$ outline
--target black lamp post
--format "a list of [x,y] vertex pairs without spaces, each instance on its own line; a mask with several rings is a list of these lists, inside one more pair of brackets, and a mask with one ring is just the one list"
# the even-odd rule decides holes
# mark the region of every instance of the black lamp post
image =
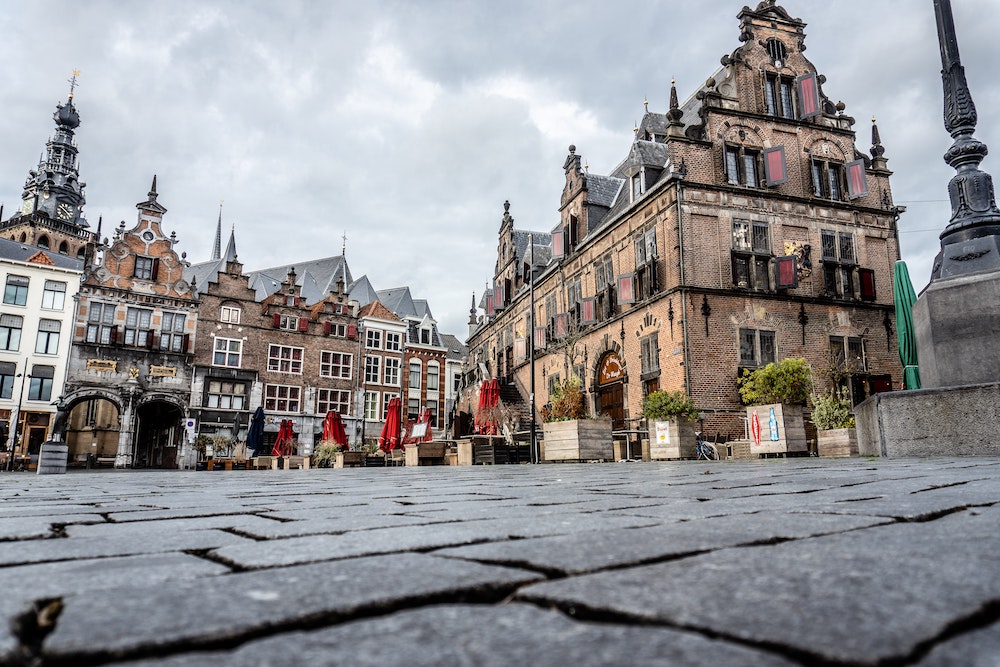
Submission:
[[24,390],[27,378],[32,377],[27,374],[28,360],[25,358],[25,367],[23,372],[16,375],[15,377],[21,377],[22,381],[16,413],[16,418],[11,420],[11,431],[9,437],[9,455],[7,461],[7,471],[14,471],[15,446],[18,439],[18,426],[22,419],[22,410]]

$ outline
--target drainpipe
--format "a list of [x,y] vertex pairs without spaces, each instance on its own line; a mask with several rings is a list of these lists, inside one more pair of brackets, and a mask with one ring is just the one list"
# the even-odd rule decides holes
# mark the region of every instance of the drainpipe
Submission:
[[691,380],[689,343],[688,337],[687,298],[686,281],[684,257],[684,238],[682,214],[683,192],[682,180],[677,180],[677,217],[679,244],[679,260],[682,330],[682,341],[684,372],[684,392],[690,396]]

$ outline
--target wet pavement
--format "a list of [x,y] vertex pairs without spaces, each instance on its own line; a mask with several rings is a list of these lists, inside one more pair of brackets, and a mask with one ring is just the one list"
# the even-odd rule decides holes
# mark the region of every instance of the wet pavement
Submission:
[[0,629],[0,663],[14,665],[340,665],[920,665],[1000,666],[1000,459],[869,460],[804,458],[758,461],[182,472],[77,472],[64,475],[0,474],[0,610],[7,621]]

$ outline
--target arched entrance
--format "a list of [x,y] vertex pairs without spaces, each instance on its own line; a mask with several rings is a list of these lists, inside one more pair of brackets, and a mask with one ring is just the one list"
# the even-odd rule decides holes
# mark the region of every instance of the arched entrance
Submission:
[[621,357],[615,351],[610,351],[601,357],[597,369],[596,393],[597,397],[597,413],[611,417],[613,429],[620,429],[625,427],[624,392],[626,373]]
[[101,462],[112,465],[117,452],[120,427],[120,413],[118,404],[97,395],[74,399],[70,398],[69,409],[65,438],[68,448],[68,460],[70,464],[85,462],[90,455],[93,463]]
[[183,412],[179,407],[165,401],[153,400],[140,406],[137,411],[138,427],[134,444],[132,468],[177,468],[177,455],[183,434]]

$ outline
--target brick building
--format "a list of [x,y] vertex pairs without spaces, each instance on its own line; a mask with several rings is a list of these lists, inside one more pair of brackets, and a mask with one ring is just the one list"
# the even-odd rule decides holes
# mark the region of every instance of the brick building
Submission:
[[[485,314],[472,317],[469,337],[471,380],[496,375],[527,399],[533,346],[537,406],[543,405],[556,381],[579,375],[595,412],[610,415],[618,428],[641,415],[642,398],[654,389],[685,390],[703,412],[707,433],[744,434],[736,380],[740,373],[786,357],[805,357],[815,370],[819,386],[838,384],[848,389],[856,403],[872,392],[889,390],[901,374],[893,337],[892,268],[899,255],[896,221],[903,208],[893,205],[887,164],[874,122],[869,157],[856,148],[853,118],[824,94],[825,79],[804,55],[804,23],[769,0],[738,13],[740,45],[683,105],[671,85],[669,111],[645,113],[625,158],[607,176],[588,171],[572,145],[564,163],[565,183],[560,200],[558,224],[551,230],[531,233],[515,229],[508,210],[501,221],[494,284],[481,301]],[[528,282],[534,276],[534,329]],[[464,409],[473,411],[476,397],[467,394]]]
[[129,230],[122,221],[109,244],[100,245],[92,263],[86,264],[77,302],[69,364],[63,401],[70,412],[66,437],[71,459],[90,454],[106,459],[114,458],[115,467],[173,468],[184,455],[185,441],[181,422],[189,406],[194,339],[197,327],[198,298],[193,286],[184,278],[185,263],[174,250],[176,234],[166,235],[161,226],[166,209],[158,202],[155,175],[147,200],[138,204],[138,223]]

